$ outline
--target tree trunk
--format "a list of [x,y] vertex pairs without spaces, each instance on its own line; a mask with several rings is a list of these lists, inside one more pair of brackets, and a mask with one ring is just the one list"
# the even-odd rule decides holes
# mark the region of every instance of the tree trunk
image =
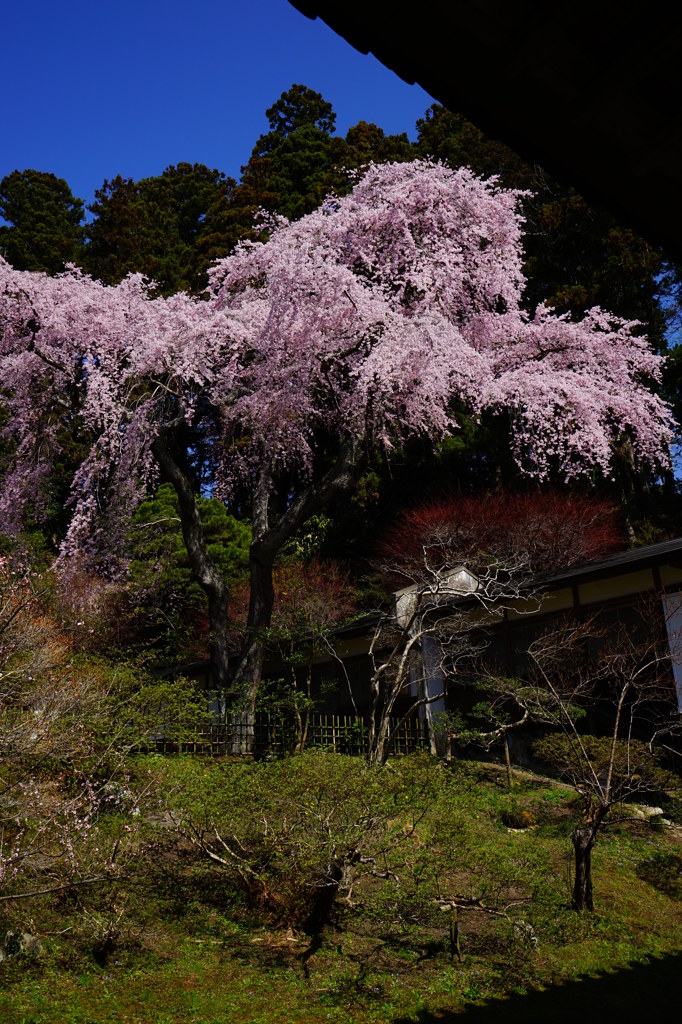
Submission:
[[572,836],[575,858],[575,878],[573,892],[573,907],[579,911],[593,911],[593,896],[591,870],[591,854],[596,838],[594,829],[590,827],[575,828]]
[[369,763],[383,765],[388,760],[390,729],[390,715],[393,704],[392,700],[383,693],[381,673],[375,672],[371,682],[371,705],[369,719],[369,725],[367,755]]
[[510,790],[513,786],[513,780],[511,760],[509,738],[508,732],[506,730],[503,735],[503,741],[507,779],[507,785]]
[[388,759],[390,748],[390,720],[388,715],[382,715],[372,741],[370,743],[369,759],[371,764],[384,765]]
[[252,498],[253,541],[250,554],[251,594],[246,636],[239,664],[234,677],[235,688],[239,695],[239,710],[235,709],[235,731],[233,735],[233,751],[237,753],[252,753],[254,744],[255,704],[262,676],[264,657],[263,631],[270,625],[274,598],[272,577],[274,561],[283,546],[309,517],[327,507],[330,502],[350,490],[358,476],[361,465],[359,457],[360,438],[349,438],[343,444],[337,461],[317,484],[307,488],[293,501],[273,526],[270,522],[270,500],[277,487],[270,465],[264,465],[255,482]]
[[228,610],[228,593],[226,588],[208,594],[210,633],[210,654],[213,688],[220,691],[222,701],[229,686]]
[[161,426],[151,449],[163,473],[174,487],[178,500],[182,533],[192,571],[208,598],[211,639],[211,662],[214,687],[224,693],[229,683],[228,636],[227,620],[229,597],[227,584],[208,553],[205,543],[201,521],[192,484],[176,460],[171,449],[174,429],[184,425],[184,415],[180,415],[177,420]]
[[234,687],[237,697],[233,715],[232,754],[254,754],[255,732],[255,713],[256,701],[262,677],[265,654],[263,631],[269,627],[274,603],[273,566],[271,559],[262,557],[257,545],[253,543],[250,556],[250,601],[246,633],[241,655],[234,677]]

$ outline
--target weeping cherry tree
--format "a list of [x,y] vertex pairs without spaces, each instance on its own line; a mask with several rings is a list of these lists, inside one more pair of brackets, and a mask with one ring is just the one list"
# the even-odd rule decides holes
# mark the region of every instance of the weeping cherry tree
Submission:
[[[521,471],[540,479],[559,467],[568,479],[597,471],[608,474],[614,445],[627,440],[640,462],[652,467],[666,462],[672,423],[670,411],[649,386],[660,376],[661,362],[634,325],[595,307],[578,323],[541,305],[531,317],[523,309],[521,194],[439,163],[372,164],[345,198],[330,197],[318,210],[297,221],[270,220],[264,242],[245,242],[213,267],[209,291],[203,296],[152,297],[144,279],[134,275],[112,288],[71,269],[57,277],[14,270],[0,261],[0,386],[9,416],[4,430],[9,451],[0,497],[3,529],[17,529],[26,506],[39,518],[51,469],[61,457],[66,425],[77,417],[88,442],[71,484],[72,516],[61,554],[65,566],[77,560],[110,572],[122,572],[126,528],[133,510],[161,478],[175,486],[190,564],[209,601],[215,685],[237,694],[249,730],[263,665],[263,636],[273,609],[272,565],[283,544],[312,516],[351,491],[371,455],[419,434],[435,441],[458,427],[455,409],[501,415],[510,426],[510,446]],[[248,491],[253,532],[250,556],[251,591],[247,630],[239,664],[230,672],[227,654],[228,586],[206,551],[196,500],[202,482],[229,505]]]

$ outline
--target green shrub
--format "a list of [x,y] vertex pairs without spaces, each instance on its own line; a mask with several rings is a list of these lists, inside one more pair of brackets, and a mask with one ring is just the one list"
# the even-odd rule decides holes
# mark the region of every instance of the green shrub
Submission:
[[362,874],[387,874],[392,853],[413,830],[433,800],[437,774],[412,760],[381,768],[368,768],[361,759],[312,750],[302,755],[268,763],[246,764],[177,761],[170,770],[175,784],[170,807],[180,835],[191,843],[195,851],[220,868],[226,883],[239,891],[268,920],[315,931],[328,917],[339,892],[349,894]]
[[659,850],[650,856],[641,860],[637,866],[637,872],[640,877],[654,887],[674,899],[682,899],[682,854],[676,851],[667,851]]
[[[577,744],[575,738],[561,733],[553,733],[533,743],[533,753],[542,762],[548,765],[561,776],[572,782],[598,778],[606,774],[610,770],[613,742],[612,737],[587,735],[580,736],[581,746]],[[625,795],[636,792],[665,790],[679,785],[679,779],[666,769],[647,743],[634,740],[616,740],[615,754],[612,767],[614,796]]]

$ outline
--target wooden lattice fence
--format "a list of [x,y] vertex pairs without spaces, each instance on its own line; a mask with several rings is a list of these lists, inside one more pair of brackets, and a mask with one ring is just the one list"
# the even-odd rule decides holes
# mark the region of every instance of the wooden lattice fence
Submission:
[[[163,753],[188,753],[222,755],[236,749],[247,749],[250,727],[241,721],[228,715],[223,721],[199,726],[191,735],[174,735],[172,729],[159,731],[156,741],[156,750]],[[305,749],[316,748],[344,754],[363,755],[367,752],[368,736],[368,722],[362,718],[350,715],[331,715],[311,713],[308,719],[304,745]],[[292,716],[257,713],[253,731],[253,751],[256,756],[283,756],[301,751],[301,728]],[[428,739],[424,723],[416,718],[399,723],[391,752],[397,756],[428,748]],[[393,721],[392,728],[398,723]]]

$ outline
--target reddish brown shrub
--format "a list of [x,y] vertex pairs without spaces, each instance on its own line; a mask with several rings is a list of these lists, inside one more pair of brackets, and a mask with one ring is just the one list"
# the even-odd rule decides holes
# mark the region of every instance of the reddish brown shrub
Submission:
[[573,565],[603,557],[626,547],[624,529],[618,509],[611,503],[581,495],[550,492],[517,494],[498,493],[475,496],[454,496],[425,504],[403,513],[386,535],[378,550],[378,564],[393,584],[418,578],[426,564],[433,569],[461,564],[473,566],[480,561],[492,558],[509,565],[523,564],[536,573]]

